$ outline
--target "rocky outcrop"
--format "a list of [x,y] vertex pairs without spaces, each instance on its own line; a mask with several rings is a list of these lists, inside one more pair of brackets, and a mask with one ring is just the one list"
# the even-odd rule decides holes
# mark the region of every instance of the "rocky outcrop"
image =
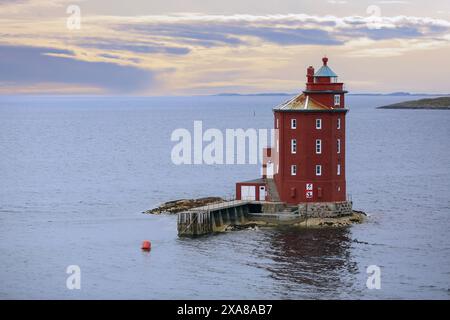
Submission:
[[220,197],[203,197],[205,198],[191,199],[182,199],[166,202],[157,207],[153,209],[148,210],[142,213],[151,214],[159,214],[163,213],[174,214],[194,208],[204,206],[209,204],[222,202],[225,200]]

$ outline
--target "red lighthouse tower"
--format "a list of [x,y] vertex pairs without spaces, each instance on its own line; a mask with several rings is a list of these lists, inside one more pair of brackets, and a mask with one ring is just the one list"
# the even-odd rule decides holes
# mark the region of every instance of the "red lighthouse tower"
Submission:
[[274,124],[278,132],[275,144],[278,161],[275,169],[274,180],[280,201],[291,204],[298,204],[304,202],[337,202],[346,201],[345,159],[345,117],[348,110],[345,106],[345,92],[343,83],[338,81],[338,76],[327,64],[329,59],[324,56],[322,65],[316,73],[311,65],[307,70],[307,78],[306,89],[300,94],[288,101],[274,108]]
[[[236,183],[236,198],[240,200],[263,202],[262,213],[279,213],[292,212],[292,207],[300,216],[317,217],[338,217],[352,214],[352,201],[347,201],[345,171],[345,137],[346,123],[345,118],[348,111],[345,107],[345,95],[344,84],[338,81],[338,76],[328,65],[328,58],[324,57],[322,65],[316,73],[312,66],[308,67],[306,75],[307,79],[305,90],[288,101],[274,108],[275,146],[266,149],[263,165],[263,177],[259,179]],[[285,209],[280,211],[279,204],[284,205]]]

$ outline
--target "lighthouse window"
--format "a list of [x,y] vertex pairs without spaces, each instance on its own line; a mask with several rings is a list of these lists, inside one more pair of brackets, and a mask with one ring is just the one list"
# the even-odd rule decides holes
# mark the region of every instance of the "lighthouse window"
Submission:
[[316,154],[321,154],[321,149],[322,151],[321,145],[322,147],[321,142],[321,141],[322,140],[318,139],[316,141]]
[[297,146],[296,139],[292,139],[291,142],[291,153],[294,154],[295,154],[297,150]]
[[278,129],[279,125],[279,120],[277,117],[276,122],[276,129]]
[[291,119],[291,129],[296,129],[297,128],[297,124],[296,119]]
[[336,106],[340,106],[340,95],[334,95],[334,105]]
[[321,129],[322,127],[322,119],[316,119],[316,129]]
[[291,175],[294,175],[292,176],[296,175],[297,169],[296,165],[291,165]]
[[341,151],[341,144],[340,141],[341,143],[340,139],[337,139],[337,153],[340,153]]
[[321,176],[322,172],[322,166],[320,165],[316,165],[316,176]]
[[341,169],[341,168],[340,164],[337,164],[337,175],[340,175]]
[[341,129],[341,120],[339,117],[337,120],[337,129]]

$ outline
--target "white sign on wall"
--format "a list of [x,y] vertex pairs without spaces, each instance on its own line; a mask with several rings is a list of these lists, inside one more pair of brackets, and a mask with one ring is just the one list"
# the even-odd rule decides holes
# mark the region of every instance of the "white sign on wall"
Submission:
[[306,198],[309,199],[313,198],[313,184],[311,183],[307,183],[306,185],[306,189],[305,194]]

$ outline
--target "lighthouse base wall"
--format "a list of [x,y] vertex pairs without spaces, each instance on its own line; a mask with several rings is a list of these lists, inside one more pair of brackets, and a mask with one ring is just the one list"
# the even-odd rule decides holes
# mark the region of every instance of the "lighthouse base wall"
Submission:
[[302,203],[298,205],[299,214],[305,216],[315,218],[333,218],[345,216],[352,215],[352,201],[342,201],[340,202],[318,202]]

